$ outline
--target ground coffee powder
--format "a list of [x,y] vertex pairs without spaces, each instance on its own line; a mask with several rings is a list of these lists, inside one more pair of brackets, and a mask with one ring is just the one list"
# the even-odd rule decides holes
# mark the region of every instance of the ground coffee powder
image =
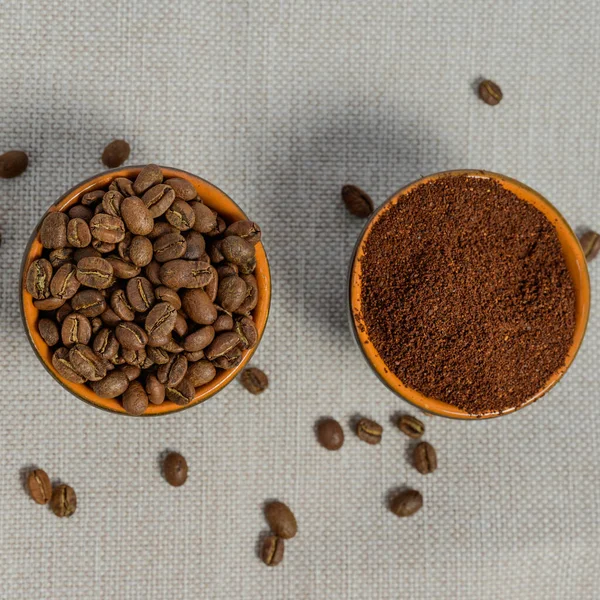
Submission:
[[389,369],[405,384],[425,394],[476,414],[489,411],[502,411],[521,404],[544,385],[551,374],[563,365],[574,334],[575,314],[574,288],[566,267],[554,227],[541,212],[492,180],[462,176],[450,176],[420,186],[401,198],[377,220],[364,244],[362,263],[362,323],[376,349]]

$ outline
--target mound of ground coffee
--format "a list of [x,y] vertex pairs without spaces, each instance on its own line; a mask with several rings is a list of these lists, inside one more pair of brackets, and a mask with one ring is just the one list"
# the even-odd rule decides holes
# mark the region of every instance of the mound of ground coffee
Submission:
[[554,227],[541,212],[492,180],[462,176],[450,176],[419,186],[401,198],[377,220],[363,246],[362,271],[362,321],[373,344],[388,368],[405,384],[425,394],[476,414],[490,411],[499,412],[518,406],[543,387],[551,374],[563,365],[574,334],[575,316],[574,288],[565,264]]

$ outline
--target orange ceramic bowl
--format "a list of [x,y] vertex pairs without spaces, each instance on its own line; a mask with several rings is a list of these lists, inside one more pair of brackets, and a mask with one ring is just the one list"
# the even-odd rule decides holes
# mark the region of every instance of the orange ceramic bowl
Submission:
[[[61,377],[54,368],[51,361],[52,351],[39,335],[38,328],[39,311],[33,306],[33,298],[25,290],[25,280],[27,271],[32,261],[40,257],[43,249],[39,237],[39,227],[43,218],[34,231],[24,254],[21,273],[21,313],[28,337],[35,353],[52,376],[64,387],[78,398],[99,408],[118,414],[127,414],[118,399],[108,399],[98,396],[86,384],[75,384]],[[222,191],[204,179],[183,171],[161,166],[165,179],[176,177],[185,179],[193,185],[206,205],[217,211],[224,220],[229,223],[247,218],[243,211]],[[179,406],[167,400],[161,405],[150,404],[143,416],[155,416],[178,412],[203,402],[221,390],[235,378],[248,362],[257,346],[244,352],[242,363],[232,370],[218,371],[214,380],[196,390],[196,396],[189,405]],[[48,212],[57,211],[64,212],[77,203],[82,195],[90,191],[106,187],[115,177],[126,177],[133,180],[141,170],[141,166],[111,170],[96,176],[80,184],[68,192],[51,207]],[[253,314],[260,341],[265,328],[269,312],[271,289],[269,265],[262,242],[256,245],[256,258],[257,264],[255,272],[259,291],[258,302]]]
[[[534,402],[550,390],[560,379],[572,363],[582,342],[588,320],[590,305],[590,286],[586,260],[577,238],[566,221],[554,206],[537,192],[523,184],[506,176],[479,170],[457,170],[430,175],[412,183],[400,190],[378,209],[367,224],[357,243],[350,267],[349,284],[350,319],[356,340],[366,359],[379,378],[395,393],[412,404],[426,412],[446,417],[461,419],[477,419],[494,417],[510,413]],[[384,212],[390,208],[399,198],[407,194],[419,185],[449,176],[464,175],[475,178],[492,179],[541,211],[555,227],[567,266],[574,285],[576,297],[576,320],[573,341],[568,353],[565,364],[552,375],[541,389],[519,406],[500,413],[494,412],[471,414],[450,404],[424,395],[414,389],[404,385],[400,379],[387,369],[382,359],[369,339],[368,331],[361,329],[358,316],[361,312],[361,262],[365,242],[368,238],[373,226]]]

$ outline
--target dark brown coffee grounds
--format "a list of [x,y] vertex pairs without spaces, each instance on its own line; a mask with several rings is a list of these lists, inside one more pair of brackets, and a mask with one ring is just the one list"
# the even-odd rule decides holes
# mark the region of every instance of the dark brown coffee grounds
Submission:
[[476,414],[490,411],[499,412],[519,405],[543,387],[550,375],[563,365],[574,334],[575,314],[574,288],[564,261],[554,227],[542,213],[492,180],[455,175],[422,185],[399,200],[378,219],[365,243],[362,264],[362,317],[371,341],[389,369],[405,384],[425,394]]

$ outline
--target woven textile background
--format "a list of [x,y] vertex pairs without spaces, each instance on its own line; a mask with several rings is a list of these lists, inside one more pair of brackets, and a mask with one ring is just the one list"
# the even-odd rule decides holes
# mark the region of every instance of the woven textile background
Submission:
[[[363,186],[378,202],[421,174],[462,167],[484,168],[519,178],[551,199],[579,233],[587,226],[600,230],[600,142],[599,99],[600,5],[593,0],[387,1],[86,1],[0,0],[0,152],[19,147],[30,153],[30,167],[20,179],[0,181],[0,406],[0,598],[225,599],[241,598],[534,600],[600,599],[600,306],[594,306],[585,342],[575,364],[559,386],[534,406],[500,420],[464,423],[426,417],[427,439],[438,448],[440,470],[424,478],[408,464],[409,441],[391,425],[399,410],[418,414],[384,388],[366,366],[350,335],[345,306],[346,265],[363,222],[346,214],[338,195],[343,183]],[[174,416],[148,420],[113,417],[77,401],[54,382],[32,354],[21,325],[18,304],[19,266],[27,238],[44,210],[67,188],[101,170],[100,151],[115,136],[132,142],[131,165],[152,161],[196,172],[225,190],[262,226],[273,277],[272,311],[266,334],[253,362],[271,375],[271,387],[255,398],[235,383],[206,404]],[[283,566],[268,570],[257,557],[257,541],[266,528],[261,505],[268,498],[284,499],[296,513],[300,533],[287,544]],[[76,489],[80,506],[73,518],[60,520],[27,498],[22,474],[34,464]],[[422,490],[426,505],[415,518],[399,520],[386,509],[390,492],[406,484]],[[160,455],[173,448],[187,456],[191,473],[184,488],[170,489],[160,474]],[[343,422],[347,441],[339,453],[327,453],[315,440],[313,424],[326,414]],[[385,424],[383,444],[371,448],[352,435],[347,423],[359,413]],[[477,99],[473,84],[481,75],[498,81],[506,95],[501,105],[490,108]],[[600,291],[600,261],[589,267],[595,293]]]

